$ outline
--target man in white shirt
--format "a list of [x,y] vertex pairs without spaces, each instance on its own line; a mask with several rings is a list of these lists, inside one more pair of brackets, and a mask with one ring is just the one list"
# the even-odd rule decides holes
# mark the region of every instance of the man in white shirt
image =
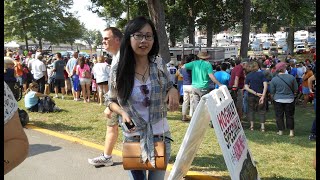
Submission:
[[74,76],[76,75],[74,69],[77,64],[78,52],[74,52],[73,55],[74,56],[70,59],[68,61],[66,65],[66,70],[68,74],[69,80],[70,78],[72,93],[75,101],[79,101],[80,99],[80,93],[79,91],[74,89]]
[[[105,166],[109,166],[113,165],[112,155],[112,151],[117,140],[118,136],[118,118],[116,114],[111,112],[109,108],[107,107],[104,112],[106,114],[107,118],[107,130],[105,140],[104,153],[99,156],[95,158],[89,159],[88,160],[89,163],[95,166],[99,166],[103,165]],[[120,53],[120,48],[121,40],[123,35],[120,30],[114,27],[109,27],[104,30],[102,36],[103,34],[103,38],[102,43],[104,45],[104,49],[110,53],[111,53],[113,57],[110,69],[110,73],[114,67],[115,64],[119,61]],[[109,83],[110,81],[110,75],[109,77]],[[109,86],[110,88],[110,83]]]
[[29,58],[27,65],[27,67],[30,69],[28,70],[32,70],[32,62],[35,61],[35,54],[33,54],[32,53],[31,58]]
[[39,87],[39,92],[43,94],[45,89],[45,83],[46,83],[48,78],[47,75],[47,70],[45,65],[42,61],[43,57],[42,55],[38,55],[38,58],[33,61],[31,65],[31,72],[33,75],[34,80],[38,83]]

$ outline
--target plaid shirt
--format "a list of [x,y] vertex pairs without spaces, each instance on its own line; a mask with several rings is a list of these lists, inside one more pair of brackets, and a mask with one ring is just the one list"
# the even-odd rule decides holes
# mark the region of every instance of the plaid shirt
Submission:
[[105,96],[107,107],[110,103],[114,102],[120,105],[123,109],[130,117],[136,124],[137,131],[139,132],[141,137],[140,141],[142,152],[142,159],[145,163],[148,158],[150,163],[154,165],[154,151],[153,136],[152,125],[158,122],[167,116],[167,106],[164,102],[166,96],[169,89],[173,87],[173,83],[169,79],[169,74],[165,64],[161,58],[152,58],[152,60],[149,64],[150,71],[151,91],[149,113],[149,121],[148,123],[143,120],[133,106],[131,106],[132,102],[132,98],[129,98],[127,103],[120,104],[121,100],[117,95],[116,82],[116,74],[118,63],[112,68],[110,76],[110,90]]

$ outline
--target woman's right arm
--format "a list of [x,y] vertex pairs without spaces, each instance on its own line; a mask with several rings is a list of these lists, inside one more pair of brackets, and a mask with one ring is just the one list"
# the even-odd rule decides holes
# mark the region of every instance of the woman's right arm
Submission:
[[38,97],[47,97],[47,95],[37,92],[36,93],[35,95]]

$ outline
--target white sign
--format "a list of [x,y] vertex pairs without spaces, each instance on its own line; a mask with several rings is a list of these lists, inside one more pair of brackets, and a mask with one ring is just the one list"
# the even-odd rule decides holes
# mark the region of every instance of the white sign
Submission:
[[234,103],[228,90],[226,86],[223,86],[218,89],[211,91],[207,96],[207,104],[212,123],[214,127],[214,130],[218,140],[228,169],[232,180],[255,180],[260,179],[258,175],[257,169],[253,160],[252,155],[249,150],[248,144]]
[[206,127],[208,127],[208,114],[209,114],[220,146],[228,169],[232,180],[260,180],[255,163],[253,161],[243,129],[233,101],[229,92],[226,86],[222,86],[212,91],[208,94],[202,97],[196,109],[176,158],[176,160],[169,176],[169,180],[183,179],[189,169],[199,147],[205,133]]

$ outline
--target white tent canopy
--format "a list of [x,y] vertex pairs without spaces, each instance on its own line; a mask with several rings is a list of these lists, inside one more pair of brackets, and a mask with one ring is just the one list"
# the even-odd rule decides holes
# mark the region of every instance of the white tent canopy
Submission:
[[11,42],[4,44],[4,47],[13,48],[17,48],[21,46],[14,41],[11,41]]

